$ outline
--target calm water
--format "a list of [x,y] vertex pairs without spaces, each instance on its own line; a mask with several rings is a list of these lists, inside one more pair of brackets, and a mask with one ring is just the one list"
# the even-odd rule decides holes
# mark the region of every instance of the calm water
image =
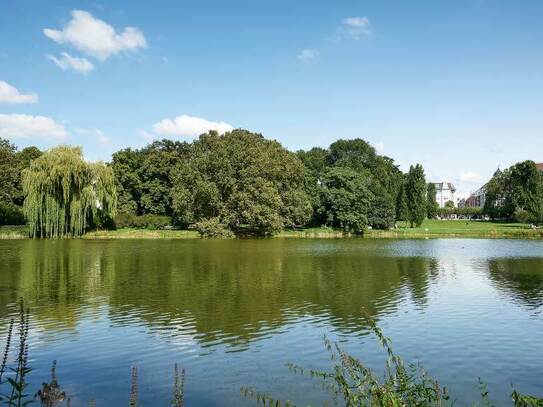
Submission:
[[461,406],[478,399],[477,377],[483,377],[498,405],[507,404],[512,384],[524,392],[543,395],[543,243],[535,241],[491,240],[276,240],[188,241],[0,241],[0,334],[3,339],[9,319],[16,313],[16,300],[22,295],[31,309],[31,389],[33,393],[48,377],[51,361],[57,358],[59,382],[79,406],[93,399],[101,406],[127,405],[131,364],[139,365],[139,394],[143,405],[165,405],[170,396],[174,361],[186,369],[186,401],[188,406],[253,405],[239,394],[240,386],[248,386],[303,405],[320,403],[327,398],[317,382],[294,375],[284,365],[289,362],[323,370],[331,366],[321,340],[325,334],[381,373],[383,355],[364,326],[361,309],[369,312],[392,340],[395,350],[410,362],[419,361],[443,383],[447,384]]

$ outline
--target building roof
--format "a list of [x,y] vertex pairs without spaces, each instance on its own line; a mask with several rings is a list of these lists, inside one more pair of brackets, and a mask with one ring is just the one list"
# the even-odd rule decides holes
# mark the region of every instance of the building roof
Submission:
[[543,163],[540,163],[536,164],[537,169],[541,171],[543,171]]
[[438,182],[433,184],[435,185],[437,191],[448,190],[449,190],[455,193],[456,189],[452,183],[448,182]]

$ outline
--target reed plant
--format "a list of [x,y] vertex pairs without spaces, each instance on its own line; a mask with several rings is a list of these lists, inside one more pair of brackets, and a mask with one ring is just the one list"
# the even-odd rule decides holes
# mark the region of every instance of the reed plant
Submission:
[[[291,364],[286,365],[293,373],[314,378],[320,381],[324,389],[328,391],[331,397],[331,404],[352,407],[374,406],[383,407],[404,407],[408,406],[433,407],[451,406],[455,404],[446,387],[439,384],[437,380],[429,375],[420,364],[412,364],[406,365],[400,356],[393,351],[390,339],[385,336],[372,318],[365,317],[370,330],[378,340],[386,355],[385,374],[381,377],[358,359],[345,352],[338,344],[332,343],[329,339],[324,338],[325,347],[330,354],[333,366],[330,371],[309,370],[297,365]],[[294,407],[295,403],[289,400],[283,401],[251,388],[244,387],[240,390],[244,397],[251,399],[258,405],[274,407]],[[514,390],[511,396],[513,407],[543,407],[543,399],[537,397],[523,395]],[[479,378],[479,383],[481,391],[481,400],[476,405],[493,406],[485,385]]]
[[[20,407],[28,405],[32,400],[27,392],[27,386],[26,377],[32,371],[28,364],[28,355],[29,349],[28,345],[29,325],[29,310],[24,308],[24,304],[21,299],[19,302],[19,321],[16,333],[14,330],[15,322],[14,318],[10,321],[0,369],[0,404],[8,406],[13,406]],[[14,352],[16,356],[12,366],[9,365],[9,358]]]
[[[450,396],[446,387],[439,384],[437,380],[429,375],[420,364],[405,364],[401,358],[393,351],[390,339],[386,337],[373,319],[367,317],[367,324],[380,343],[386,355],[385,373],[382,377],[376,374],[359,360],[346,352],[338,345],[324,337],[325,347],[330,354],[333,365],[330,371],[309,370],[297,365],[288,364],[290,371],[296,374],[317,379],[330,394],[334,405],[357,406],[400,407],[410,406],[431,407],[441,407],[453,405],[455,401]],[[50,383],[45,383],[32,397],[28,392],[27,377],[32,370],[28,365],[29,345],[30,311],[20,299],[19,304],[19,322],[12,318],[8,325],[4,349],[1,355],[0,376],[0,406],[21,407],[37,402],[43,407],[71,407],[71,400],[61,388],[56,375],[56,360],[52,363]],[[185,407],[185,371],[175,364],[173,378],[173,397],[167,404],[171,407]],[[258,405],[280,407],[295,407],[293,402],[280,400],[251,388],[241,388],[242,395],[252,400]],[[517,407],[543,407],[543,399],[534,396],[524,395],[515,390],[511,394],[512,406]],[[129,407],[138,407],[138,366],[131,366],[131,384],[128,402]],[[493,406],[485,384],[479,379],[481,401],[475,405],[486,406]],[[95,401],[90,401],[87,406],[96,406]]]

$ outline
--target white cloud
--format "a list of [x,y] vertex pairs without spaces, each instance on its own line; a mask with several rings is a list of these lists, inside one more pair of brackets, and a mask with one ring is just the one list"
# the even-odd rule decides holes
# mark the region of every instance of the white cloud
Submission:
[[72,57],[71,55],[63,51],[60,58],[47,54],[46,57],[56,64],[59,67],[63,70],[73,69],[75,71],[81,73],[86,74],[94,69],[94,65],[90,61],[85,58]]
[[362,39],[360,38],[371,36],[373,33],[371,24],[370,20],[366,17],[348,17],[343,20],[339,29],[338,30],[338,38],[349,37],[356,40]]
[[186,115],[182,115],[172,119],[164,119],[154,125],[153,129],[155,133],[165,136],[178,136],[195,137],[210,130],[215,130],[220,134],[233,130],[233,126],[224,122],[214,122],[201,118]]
[[18,89],[4,81],[0,81],[0,103],[20,104],[27,103],[38,103],[38,96],[34,93],[24,94],[20,93]]
[[314,49],[304,49],[298,54],[297,58],[300,60],[304,61],[313,60],[319,57],[320,53],[318,50]]
[[111,56],[124,51],[133,51],[139,48],[146,48],[147,44],[143,34],[137,27],[125,27],[123,31],[119,33],[116,32],[115,28],[104,21],[93,17],[89,12],[80,10],[71,11],[72,19],[66,24],[62,30],[44,28],[43,32],[47,37],[60,44],[69,44],[79,51],[103,61]]
[[75,131],[77,134],[94,138],[99,144],[108,144],[111,140],[109,137],[105,136],[103,132],[100,130],[96,128],[76,128]]
[[50,138],[59,141],[66,139],[68,134],[64,127],[48,117],[40,116],[34,116],[22,114],[0,114],[0,137],[4,138],[13,139],[38,138]]
[[482,181],[482,177],[479,173],[473,172],[461,172],[460,176],[460,180],[463,182],[472,183],[477,183]]
[[384,142],[381,141],[375,144],[375,148],[377,152],[377,153],[382,154],[384,151],[385,146]]

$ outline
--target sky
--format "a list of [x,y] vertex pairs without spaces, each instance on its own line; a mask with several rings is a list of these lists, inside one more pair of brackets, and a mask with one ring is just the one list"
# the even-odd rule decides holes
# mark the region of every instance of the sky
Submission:
[[451,181],[463,196],[482,185],[495,170],[528,159],[543,163],[543,0],[525,0],[521,2],[491,0],[425,1],[331,1],[309,0],[264,2],[260,1],[64,1],[2,0],[0,4],[0,135],[22,148],[31,144],[46,149],[58,144],[82,145],[87,159],[109,161],[113,152],[126,147],[140,148],[154,139],[166,138],[189,141],[211,128],[223,132],[242,127],[279,141],[290,150],[326,147],[337,139],[362,138],[373,144],[381,154],[394,158],[404,172],[415,162],[424,165],[428,181]]

